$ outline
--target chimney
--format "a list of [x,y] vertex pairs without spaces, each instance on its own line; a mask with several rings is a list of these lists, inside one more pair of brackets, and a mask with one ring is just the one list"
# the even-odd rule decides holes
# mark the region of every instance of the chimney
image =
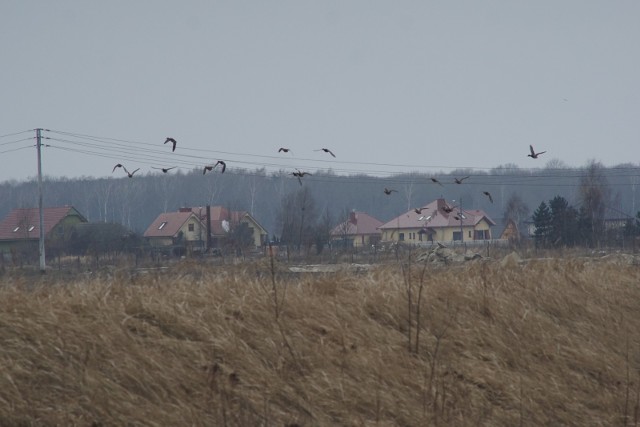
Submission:
[[351,213],[350,211],[349,222],[355,225],[357,224],[357,215],[355,211],[352,211]]
[[179,212],[191,212],[192,210],[192,208],[188,207],[181,207],[180,209],[179,207]]

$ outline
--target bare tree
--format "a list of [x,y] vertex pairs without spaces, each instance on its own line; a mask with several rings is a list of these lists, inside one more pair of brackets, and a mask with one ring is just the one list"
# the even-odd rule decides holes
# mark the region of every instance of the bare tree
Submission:
[[557,158],[551,158],[545,165],[545,169],[550,170],[564,170],[569,169],[569,166],[563,161]]
[[98,207],[99,219],[104,222],[108,222],[108,213],[109,203],[113,185],[113,179],[103,179],[98,181],[95,187],[96,203]]
[[295,192],[287,194],[282,200],[278,219],[281,229],[281,239],[289,246],[294,245],[300,250],[304,244],[310,244],[312,241],[312,232],[317,216],[315,209],[315,202],[306,185]]
[[412,199],[414,183],[413,180],[408,183],[404,183],[404,193],[407,203],[407,210],[410,210],[412,207]]
[[592,243],[598,243],[603,236],[604,232],[604,221],[606,208],[610,205],[611,193],[608,181],[604,173],[604,166],[599,162],[591,159],[586,166],[584,175],[580,178],[579,196],[586,218],[591,227],[591,235]]
[[512,193],[509,197],[507,201],[503,215],[505,222],[509,220],[513,220],[520,230],[522,230],[523,221],[528,217],[530,212],[529,208],[522,199],[517,193]]

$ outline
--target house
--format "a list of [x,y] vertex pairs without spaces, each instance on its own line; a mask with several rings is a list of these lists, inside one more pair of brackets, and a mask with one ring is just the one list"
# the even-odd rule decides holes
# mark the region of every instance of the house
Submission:
[[[262,225],[246,211],[233,211],[221,206],[212,206],[209,213],[210,217],[211,243],[211,247],[221,247],[230,240],[231,234],[240,227],[247,227],[247,234],[250,238],[253,246],[257,248],[263,246],[267,238],[268,233]],[[189,209],[197,215],[205,225],[207,222],[207,207],[195,207],[182,209]]]
[[143,235],[148,241],[152,248],[166,248],[179,247],[184,248],[188,251],[204,250],[206,241],[206,227],[199,217],[190,208],[185,210],[182,209],[176,212],[169,212],[160,214],[151,224],[146,230]]
[[[385,242],[393,241],[397,242],[416,243],[455,241],[469,241],[488,240],[492,239],[491,227],[497,225],[483,210],[476,210],[460,209],[447,203],[445,199],[440,198],[420,208],[420,214],[413,210],[404,213],[379,227],[382,234],[381,239]],[[445,211],[451,209],[450,213]]]
[[354,211],[349,213],[349,218],[345,221],[339,224],[331,230],[331,242],[346,247],[365,247],[376,244],[380,239],[380,230],[377,229],[384,223],[364,212]]
[[[267,232],[251,215],[244,211],[232,211],[219,206],[209,207],[209,214],[206,207],[184,207],[175,212],[171,212],[160,214],[147,229],[144,234],[151,246],[156,248],[178,246],[185,247],[189,250],[204,250],[208,246],[207,230],[209,227],[211,234],[210,244],[212,248],[218,248],[228,242],[233,232],[241,227],[246,227],[246,235],[253,245],[257,247],[261,246],[267,238]],[[209,215],[210,220],[206,221]]]
[[[37,250],[40,235],[39,208],[19,208],[11,211],[0,223],[0,253],[8,253],[17,250],[32,249]],[[74,225],[80,223],[86,223],[87,219],[72,206],[63,206],[61,207],[51,207],[43,208],[43,228],[46,242],[66,237]]]

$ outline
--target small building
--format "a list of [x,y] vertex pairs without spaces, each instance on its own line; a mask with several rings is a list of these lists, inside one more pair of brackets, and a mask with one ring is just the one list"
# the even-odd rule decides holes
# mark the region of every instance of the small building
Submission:
[[189,209],[181,211],[163,213],[158,216],[145,231],[143,236],[147,239],[152,248],[165,248],[180,247],[190,252],[200,250],[204,250],[206,241],[206,227],[197,215]]
[[[11,211],[0,223],[0,253],[6,253],[29,250],[30,251],[37,250],[40,235],[39,208],[19,208]],[[72,206],[63,206],[59,207],[49,207],[43,208],[43,224],[45,239],[45,243],[65,238],[71,230],[75,224],[88,222],[86,218]]]
[[351,247],[355,248],[362,247],[366,247],[377,244],[380,240],[381,234],[378,228],[383,225],[382,221],[375,218],[364,212],[352,211],[349,215],[349,219],[339,224],[331,230],[331,239],[332,243],[345,247]]
[[507,240],[511,242],[516,242],[521,239],[521,235],[519,231],[518,227],[516,223],[513,219],[508,219],[506,222],[505,227],[500,236],[500,240],[501,239]]
[[418,209],[420,213],[413,210],[404,213],[380,226],[382,242],[401,242],[418,244],[438,241],[442,242],[451,241],[475,241],[492,239],[491,228],[497,224],[482,210],[464,209],[448,204],[445,199],[440,198]]

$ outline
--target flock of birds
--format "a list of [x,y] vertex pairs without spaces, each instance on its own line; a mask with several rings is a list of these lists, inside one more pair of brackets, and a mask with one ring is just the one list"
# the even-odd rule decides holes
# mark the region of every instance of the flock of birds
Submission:
[[[218,160],[214,165],[208,165],[204,166],[203,171],[203,176],[206,172],[214,170],[219,164],[221,167],[221,173],[224,173],[226,169],[226,161]],[[140,167],[130,172],[123,164],[119,163],[113,167],[112,174],[118,168],[122,168],[128,176],[130,178],[132,178],[136,172],[140,170]],[[172,145],[172,152],[175,152],[177,144],[177,140],[171,137],[167,137],[164,144],[171,143]],[[173,166],[171,167],[152,167],[152,169],[160,170],[164,173],[167,173],[171,170],[177,168],[177,166]]]
[[[214,170],[219,164],[221,167],[221,173],[224,173],[226,169],[226,161],[218,160],[214,165],[205,165],[203,169],[203,175]],[[112,174],[118,168],[122,168],[130,179],[140,170],[140,167],[130,172],[123,164],[119,163],[113,167]],[[297,169],[290,174],[297,178],[300,185],[302,185],[302,179],[307,175],[311,176],[312,174],[308,172]],[[526,156],[536,159],[547,151],[536,152],[531,144],[529,145],[530,153]],[[177,140],[168,136],[163,144],[172,143],[172,152],[176,152]],[[465,180],[470,178],[470,176],[459,177],[454,177],[454,184],[462,184]],[[160,170],[164,173],[167,173],[178,166],[173,166],[164,168],[152,167],[152,169]],[[321,148],[313,151],[321,151],[329,154],[335,158],[335,154],[328,148]],[[278,150],[279,153],[289,153],[293,154],[290,148],[280,147]],[[390,189],[385,187],[383,191],[386,196],[398,191],[394,189]],[[436,177],[430,177],[432,182],[444,187],[444,185]],[[489,191],[481,191],[487,197],[492,204],[493,198]],[[442,209],[447,213],[451,213],[455,207],[450,207],[446,206]],[[422,208],[415,208],[415,212],[420,215]]]
[[[526,156],[536,160],[542,154],[547,153],[544,151],[536,152],[531,144],[529,145],[530,153]],[[470,178],[470,176],[459,177],[454,177],[454,184],[462,184],[465,180]],[[457,206],[450,206],[446,205],[441,209],[446,213],[452,213]],[[396,190],[385,187],[383,191],[385,195],[390,195],[394,192],[399,192]],[[491,203],[493,203],[493,197],[489,191],[482,191],[482,194],[486,196]],[[432,182],[441,186],[444,187],[441,181],[434,177],[430,177]],[[422,208],[415,208],[414,210],[417,214],[421,214]],[[455,217],[456,221],[461,218]]]
[[[218,160],[214,165],[205,165],[203,169],[203,175],[214,170],[219,164],[221,167],[221,173],[224,173],[226,169],[226,162],[222,160]],[[140,171],[140,167],[130,172],[123,164],[119,163],[112,168],[112,172],[113,174],[117,168],[122,168],[129,178],[132,178],[136,172]],[[302,178],[307,175],[311,175],[311,173],[297,169],[293,172],[291,174],[298,179],[301,186],[302,184]],[[172,145],[172,152],[175,152],[177,144],[177,140],[171,137],[167,137],[164,144],[171,143]],[[152,169],[160,170],[164,173],[167,173],[171,170],[177,168],[177,166],[173,166],[171,167],[152,167]],[[329,154],[335,158],[335,154],[328,148],[323,148],[313,151],[322,151]],[[292,153],[290,148],[280,147],[278,152],[288,153]]]

